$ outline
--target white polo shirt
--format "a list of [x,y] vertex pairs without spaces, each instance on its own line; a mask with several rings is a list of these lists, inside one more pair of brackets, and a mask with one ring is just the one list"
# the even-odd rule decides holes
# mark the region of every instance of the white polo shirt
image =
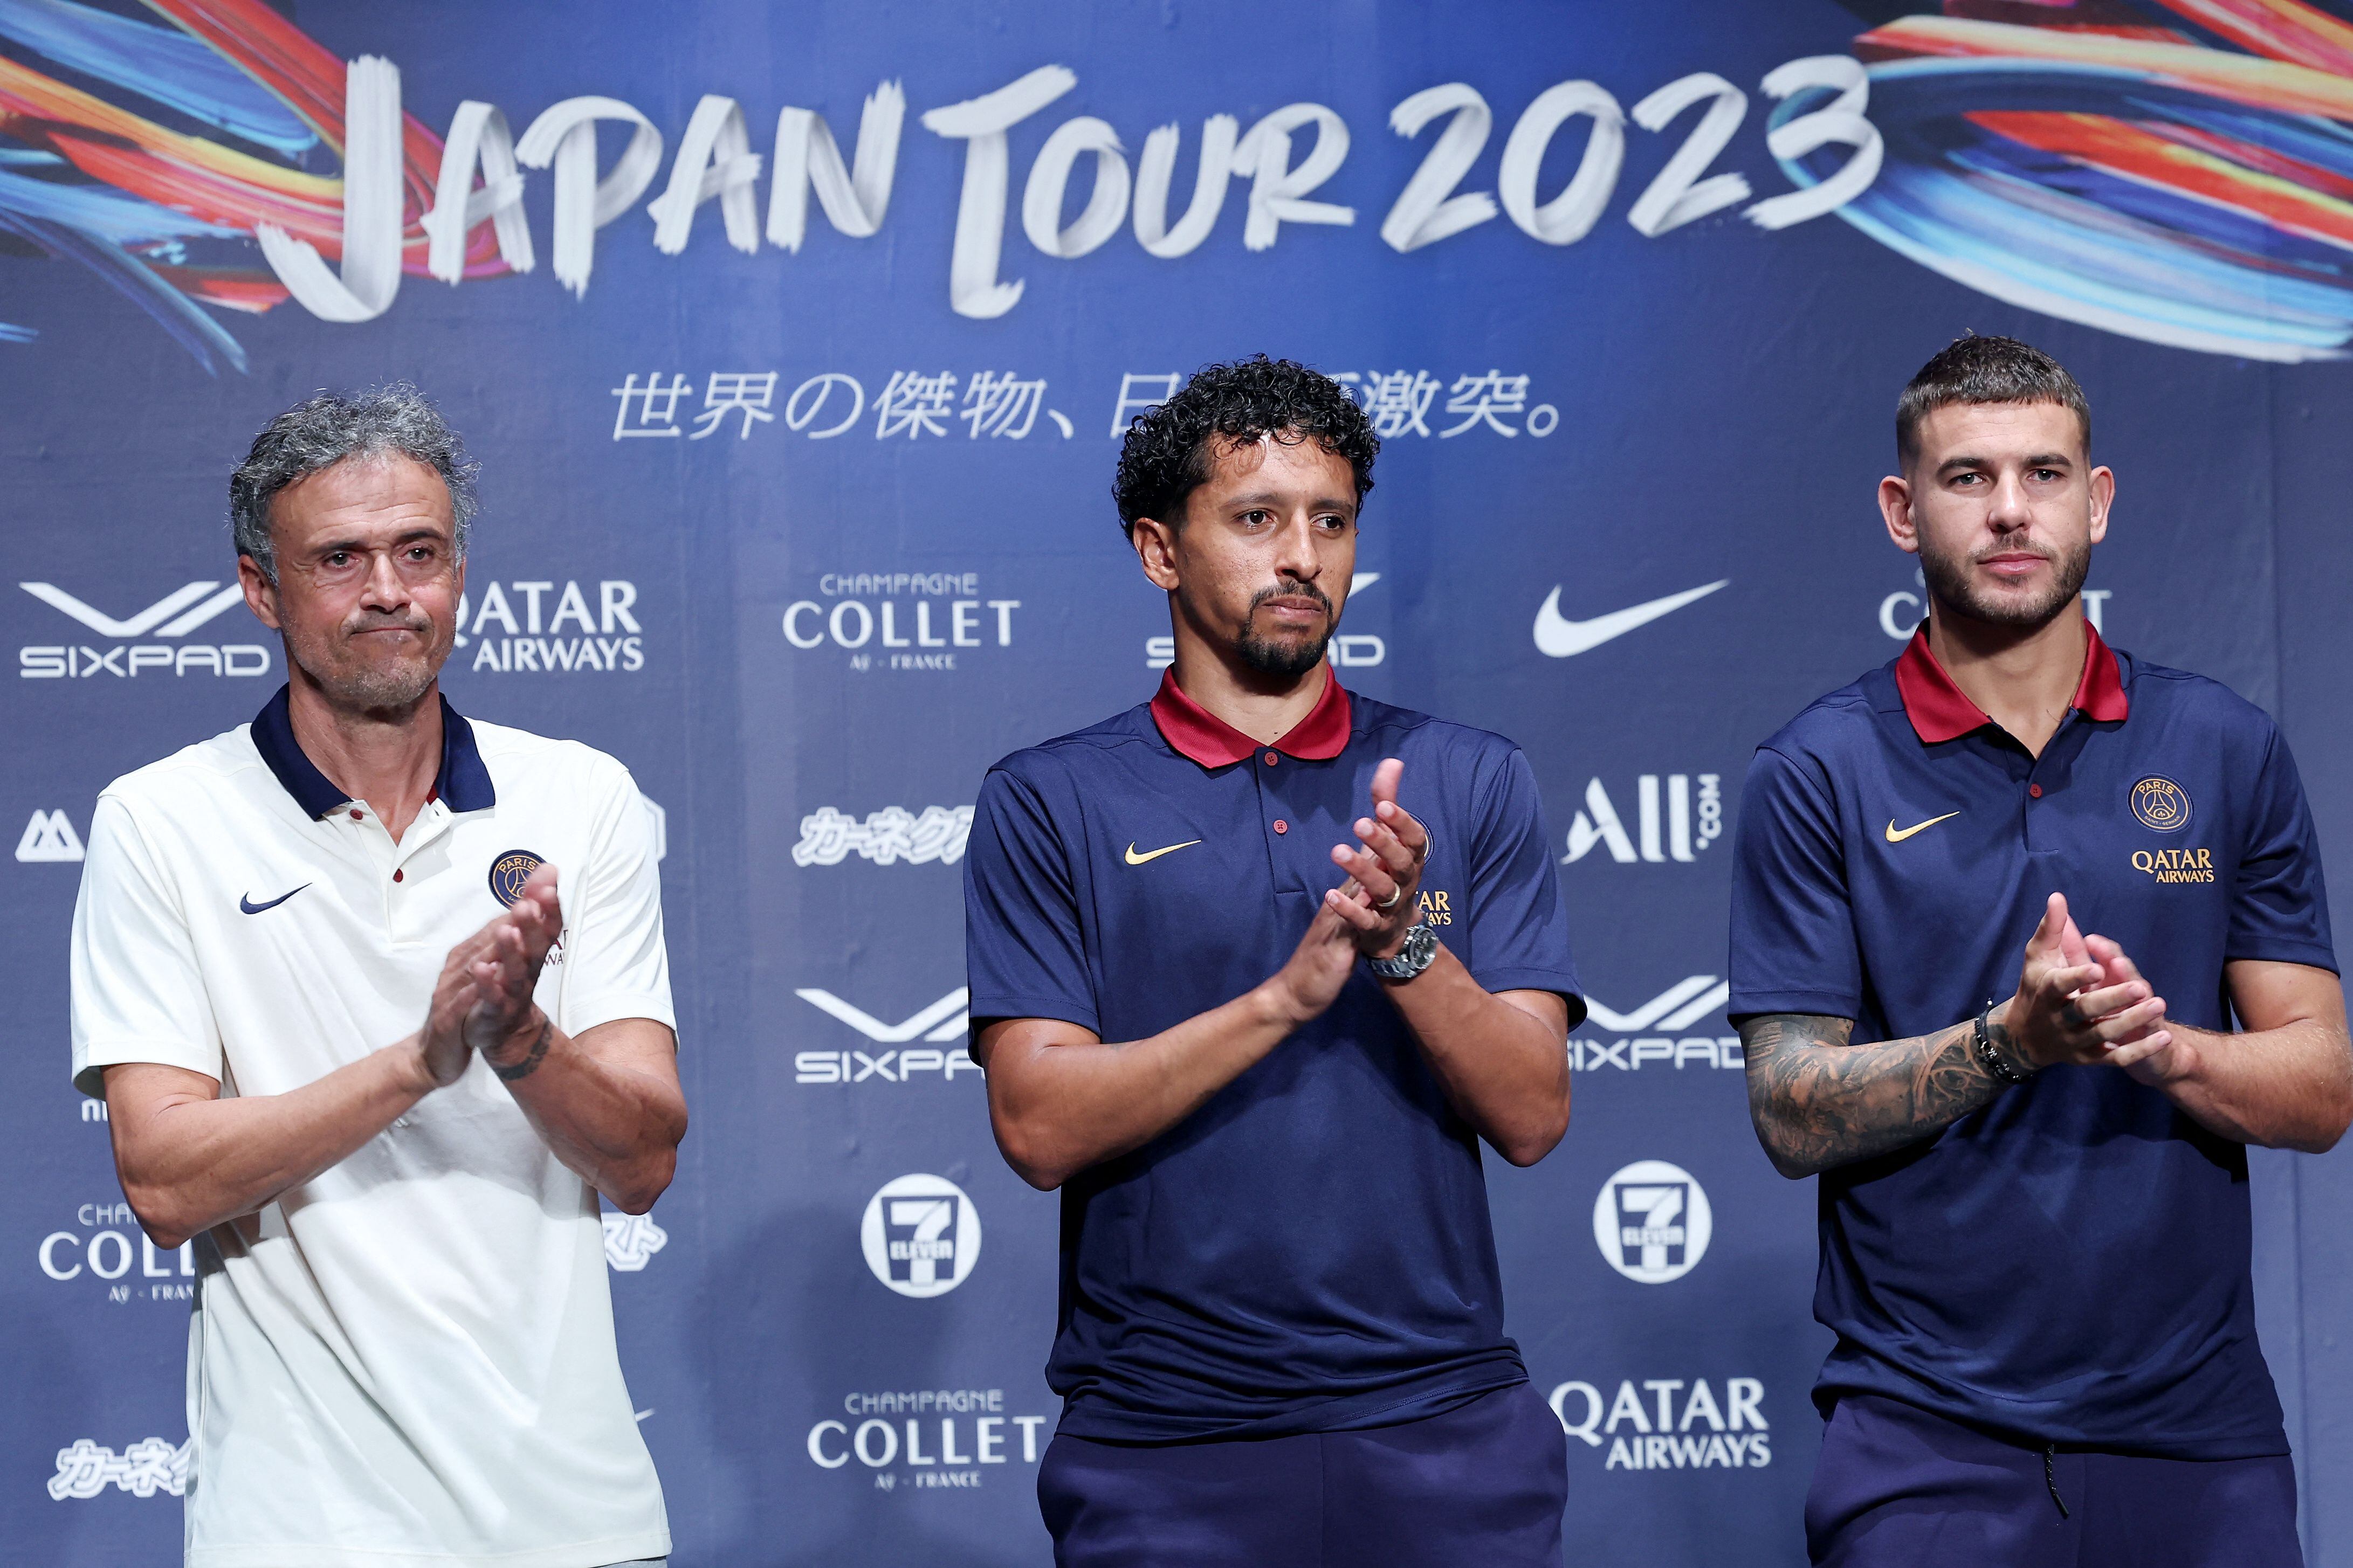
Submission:
[[[185,1509],[188,1568],[586,1568],[668,1553],[662,1495],[618,1366],[597,1199],[534,1132],[506,1087],[478,1057],[461,1076],[322,1175],[196,1240],[201,1282],[191,1330],[188,1395],[193,1457]],[[107,1064],[164,1062],[219,1079],[225,1097],[290,1091],[419,1029],[448,950],[496,916],[539,859],[559,868],[565,929],[537,984],[536,1001],[567,1035],[626,1016],[673,1024],[651,823],[628,770],[592,748],[459,718],[444,700],[445,752],[435,796],[396,845],[374,813],[327,781],[294,742],[283,689],[254,721],[116,780],[99,799],[71,937],[74,1082],[99,1095]]]

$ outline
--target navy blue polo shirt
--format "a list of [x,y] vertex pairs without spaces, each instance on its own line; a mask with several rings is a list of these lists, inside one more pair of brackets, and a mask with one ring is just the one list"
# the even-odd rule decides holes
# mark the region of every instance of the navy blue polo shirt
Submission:
[[[1067,1401],[1060,1430],[1083,1437],[1150,1444],[1385,1426],[1434,1415],[1526,1377],[1516,1346],[1507,1337],[1477,1136],[1451,1109],[1395,1006],[1362,965],[1332,1006],[1155,1142],[1074,1175],[1063,1187],[1059,1324],[1047,1381]],[[1371,808],[1370,782],[1384,757],[1404,760],[1400,801],[1433,835],[1419,902],[1446,945],[1486,990],[1553,990],[1582,1016],[1538,792],[1525,757],[1503,737],[1348,695],[1326,668],[1324,698],[1292,732],[1261,746],[1197,706],[1168,679],[1154,701],[1001,761],[984,781],[965,858],[970,1005],[975,1021],[1023,1016],[1070,1021],[1111,1042],[1145,1038],[1245,994],[1281,968],[1341,873],[1328,856]]]
[[[1748,773],[1736,837],[1730,968],[1734,1016],[1788,1012],[1852,1018],[1855,1043],[1926,1035],[2015,992],[2026,943],[2052,891],[2063,892],[2080,930],[2116,940],[2184,1026],[2230,1030],[2226,961],[2279,961],[2337,970],[2313,826],[2290,753],[2269,717],[2215,681],[2114,654],[2087,626],[2087,660],[2073,707],[2038,760],[1976,708],[1930,654],[1925,628],[1896,660],[1814,703],[1760,749]],[[1814,1393],[1825,1415],[1843,1392],[1873,1392],[2024,1439],[2202,1460],[2287,1453],[2279,1406],[2255,1334],[2245,1147],[2198,1126],[2163,1094],[2115,1068],[2056,1065],[1916,1145],[1822,1173],[1816,1316],[1840,1336]]]

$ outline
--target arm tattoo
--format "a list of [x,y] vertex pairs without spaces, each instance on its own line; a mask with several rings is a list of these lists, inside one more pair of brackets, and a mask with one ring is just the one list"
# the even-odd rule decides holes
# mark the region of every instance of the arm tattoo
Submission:
[[[1920,1037],[1858,1046],[1847,1044],[1853,1024],[1848,1019],[1802,1015],[1761,1015],[1741,1023],[1752,1119],[1775,1168],[1794,1178],[1880,1155],[1930,1138],[1954,1121],[1994,1099],[2008,1086],[1978,1059],[1973,1047],[1973,1019]],[[1993,1045],[2013,1062],[2021,1055],[2005,1028],[1990,1025]]]
[[502,1080],[512,1082],[528,1077],[538,1068],[546,1054],[553,1029],[552,1019],[543,1016],[542,1026],[523,1058],[512,1065],[501,1065],[494,1061],[491,1063],[495,1073]]

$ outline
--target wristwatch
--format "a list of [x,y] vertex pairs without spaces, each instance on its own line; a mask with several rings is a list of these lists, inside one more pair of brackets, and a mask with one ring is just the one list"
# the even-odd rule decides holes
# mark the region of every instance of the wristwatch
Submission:
[[1434,929],[1426,923],[1418,922],[1408,931],[1399,952],[1391,958],[1369,958],[1366,964],[1378,978],[1391,983],[1410,981],[1424,972],[1434,960],[1439,949],[1439,942]]

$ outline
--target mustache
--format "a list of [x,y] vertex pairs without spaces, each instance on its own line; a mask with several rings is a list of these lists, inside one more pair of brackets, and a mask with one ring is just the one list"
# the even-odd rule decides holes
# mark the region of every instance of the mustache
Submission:
[[1306,598],[1314,600],[1328,617],[1335,612],[1330,598],[1319,588],[1310,583],[1293,581],[1271,585],[1259,591],[1254,596],[1249,608],[1250,614],[1276,598]]
[[433,624],[429,617],[422,615],[396,616],[363,613],[346,620],[341,629],[346,636],[380,630],[405,629],[429,639],[433,632]]

